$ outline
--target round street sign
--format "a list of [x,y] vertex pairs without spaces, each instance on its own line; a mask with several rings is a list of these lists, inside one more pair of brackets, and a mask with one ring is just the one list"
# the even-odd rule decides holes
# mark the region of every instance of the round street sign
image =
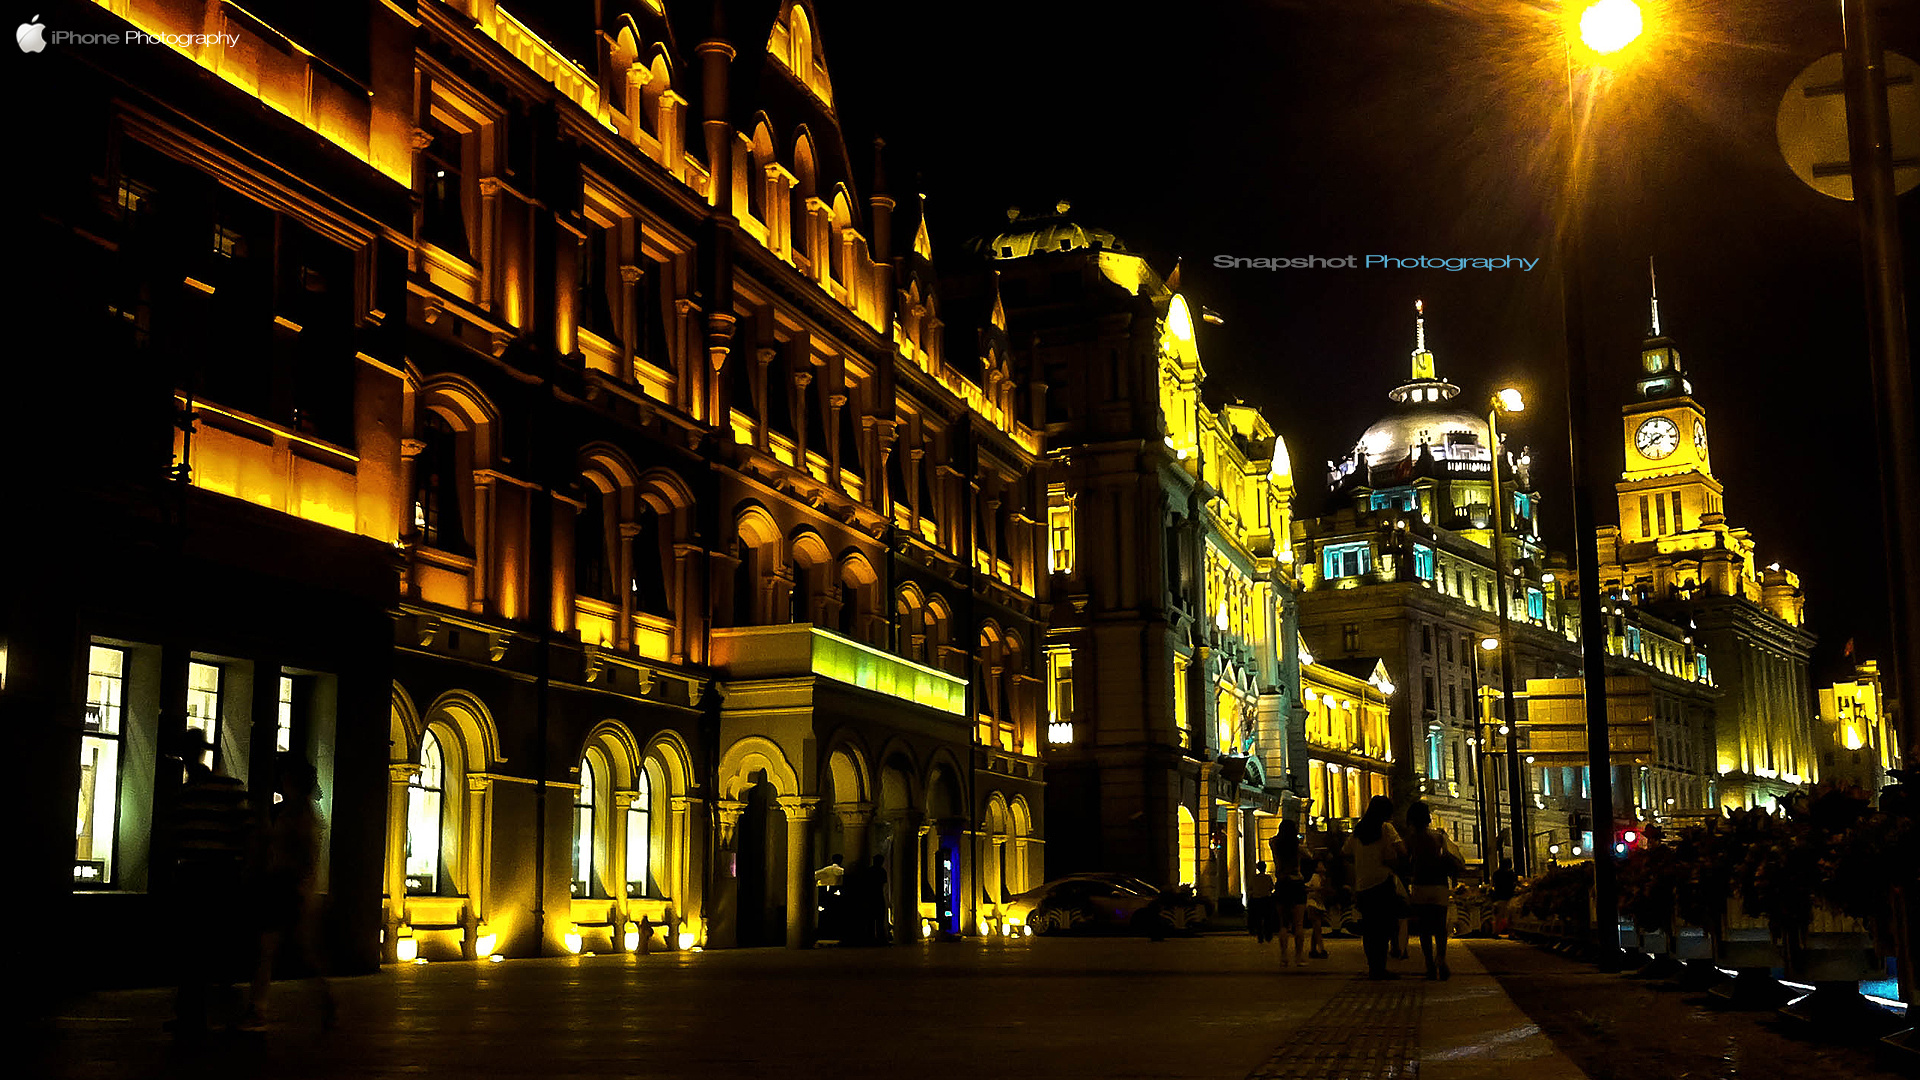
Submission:
[[[1842,54],[1836,52],[1820,59],[1800,73],[1784,94],[1776,120],[1777,140],[1787,164],[1799,178],[1820,193],[1845,201],[1853,198],[1846,119]],[[1916,86],[1916,62],[1890,50],[1885,52],[1888,111],[1893,144],[1895,192],[1901,194],[1920,184],[1920,90]]]

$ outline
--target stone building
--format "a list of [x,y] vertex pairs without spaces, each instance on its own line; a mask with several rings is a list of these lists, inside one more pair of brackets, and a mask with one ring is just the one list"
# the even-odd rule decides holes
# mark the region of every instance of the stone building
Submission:
[[346,971],[388,960],[661,948],[810,941],[813,870],[835,854],[885,867],[895,939],[997,929],[998,904],[1039,878],[1045,822],[1040,714],[1046,700],[1040,425],[1016,377],[1000,303],[941,296],[919,202],[891,192],[881,148],[843,135],[815,9],[803,0],[665,7],[652,0],[585,8],[404,1],[334,10],[119,0],[71,6],[72,31],[200,35],[142,49],[51,49],[41,57],[49,115],[83,151],[40,155],[29,172],[42,208],[26,241],[48,268],[28,299],[48,316],[23,351],[49,378],[41,405],[8,404],[19,446],[72,445],[76,426],[100,433],[33,481],[50,513],[91,526],[9,538],[20,564],[45,568],[7,598],[1,707],[38,754],[31,798],[81,812],[76,844],[59,812],[35,815],[30,893],[70,925],[118,927],[80,946],[101,977],[142,977],[114,941],[152,939],[167,902],[164,803],[179,774],[155,749],[190,728],[215,739],[214,768],[248,783],[262,807],[276,749],[306,754],[321,771],[331,962]]
[[1865,660],[1854,664],[1853,678],[1840,680],[1819,689],[1816,739],[1823,779],[1875,793],[1889,782],[1889,773],[1902,768],[1898,740],[1877,660]]
[[1656,297],[1633,396],[1622,408],[1623,471],[1617,485],[1619,524],[1600,529],[1601,590],[1644,607],[1687,632],[1713,659],[1714,678],[1722,693],[1715,726],[1716,789],[1719,806],[1765,806],[1820,777],[1813,728],[1813,691],[1807,665],[1815,639],[1803,626],[1805,601],[1797,575],[1775,563],[1762,567],[1752,535],[1727,523],[1724,486],[1714,474],[1704,408],[1695,398],[1675,343],[1661,331]]
[[1079,223],[1063,202],[1047,212],[1011,214],[1007,229],[974,244],[987,272],[997,278],[1009,338],[1020,352],[1019,392],[1047,436],[1046,509],[1052,589],[1047,632],[1049,874],[1102,869],[1128,873],[1156,884],[1189,884],[1204,896],[1238,899],[1247,867],[1276,827],[1282,790],[1304,784],[1303,762],[1288,740],[1297,738],[1301,713],[1290,563],[1291,468],[1284,443],[1254,408],[1237,403],[1212,409],[1200,398],[1205,377],[1193,313],[1173,278],[1165,281],[1111,233]]
[[[1591,852],[1586,755],[1565,742],[1533,744],[1528,699],[1534,684],[1580,676],[1578,605],[1564,557],[1548,552],[1539,536],[1545,498],[1532,484],[1529,454],[1492,446],[1487,414],[1457,404],[1462,390],[1439,374],[1419,312],[1409,378],[1389,393],[1392,410],[1363,434],[1347,457],[1330,465],[1328,510],[1296,521],[1301,631],[1319,664],[1381,661],[1396,692],[1386,697],[1388,758],[1385,790],[1402,810],[1414,797],[1428,800],[1437,823],[1477,862],[1525,852],[1523,866]],[[1708,728],[1713,697],[1704,660],[1679,627],[1662,622],[1623,597],[1608,602],[1610,674],[1645,679],[1648,691],[1610,704],[1610,721],[1642,733],[1615,755],[1617,816],[1638,812],[1638,772],[1644,769],[1662,798],[1701,788],[1711,764],[1696,742]],[[1514,667],[1514,712],[1505,714],[1499,651],[1499,573],[1493,547],[1495,510],[1499,511],[1510,577],[1506,639]],[[1329,792],[1308,814],[1337,822],[1365,808]],[[1519,739],[1522,827],[1514,827],[1510,734]],[[1494,452],[1501,454],[1499,493],[1493,491]]]

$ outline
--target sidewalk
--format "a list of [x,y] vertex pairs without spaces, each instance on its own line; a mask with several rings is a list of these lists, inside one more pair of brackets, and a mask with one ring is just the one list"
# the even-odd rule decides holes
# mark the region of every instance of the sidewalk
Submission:
[[1243,935],[1215,934],[1156,943],[1130,938],[966,941],[888,949],[758,950],[405,966],[336,983],[342,1024],[335,1032],[319,1033],[305,985],[276,987],[277,1016],[265,1035],[221,1037],[203,1051],[183,1052],[161,1030],[171,995],[155,990],[101,993],[76,1001],[29,1035],[27,1074],[38,1077],[255,1076],[412,1080],[425,1075],[555,1078],[753,1076],[867,1078],[974,1076],[1017,1071],[1058,1080],[1309,1078],[1313,1080],[1388,1080],[1392,1078],[1584,1080],[1525,1017],[1467,947],[1451,947],[1452,981],[1426,983],[1417,958],[1397,963],[1399,981],[1368,982],[1359,941],[1331,939],[1331,958],[1283,970],[1276,948]]

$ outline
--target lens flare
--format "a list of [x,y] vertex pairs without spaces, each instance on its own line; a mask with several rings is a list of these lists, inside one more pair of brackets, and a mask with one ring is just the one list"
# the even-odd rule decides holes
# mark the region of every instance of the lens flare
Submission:
[[1638,38],[1643,29],[1643,19],[1639,6],[1631,0],[1599,0],[1584,11],[1580,19],[1580,36],[1587,47],[1602,55],[1614,53],[1624,48]]

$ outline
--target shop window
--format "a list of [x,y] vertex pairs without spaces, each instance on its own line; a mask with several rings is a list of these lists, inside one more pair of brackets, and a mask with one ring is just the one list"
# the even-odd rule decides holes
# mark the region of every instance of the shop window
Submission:
[[651,778],[644,767],[636,770],[636,791],[628,809],[626,825],[626,863],[627,893],[628,897],[646,897],[652,895],[650,866],[653,812],[653,788]]
[[594,859],[595,855],[595,821],[596,771],[590,757],[581,760],[579,769],[580,781],[573,807],[572,895],[579,898],[592,897],[595,893]]
[[122,649],[96,645],[89,648],[89,669],[81,749],[81,773],[79,789],[74,870],[75,885],[95,887],[117,884],[115,864],[122,765],[125,758],[125,726],[127,655]]
[[420,769],[409,781],[406,846],[406,890],[411,895],[433,895],[438,893],[443,879],[441,853],[443,833],[444,790],[446,781],[444,755],[438,735],[430,729],[422,738]]
[[186,730],[201,734],[209,745],[202,753],[201,763],[210,768],[214,767],[220,736],[221,700],[224,670],[218,665],[194,661],[188,665],[187,713]]

